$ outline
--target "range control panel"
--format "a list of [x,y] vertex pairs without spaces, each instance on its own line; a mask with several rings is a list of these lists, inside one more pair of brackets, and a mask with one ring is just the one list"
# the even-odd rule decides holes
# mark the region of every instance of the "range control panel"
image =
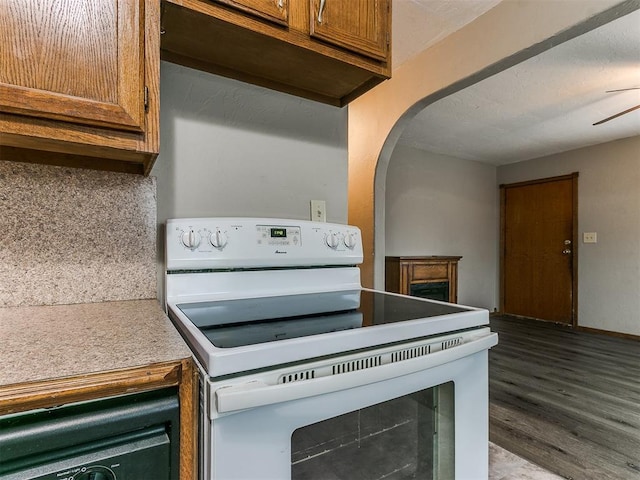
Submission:
[[259,225],[257,227],[257,244],[260,245],[276,246],[297,247],[301,247],[301,228],[297,226]]
[[362,262],[362,243],[360,230],[356,227],[347,225],[295,220],[255,218],[221,218],[208,218],[171,219],[166,222],[166,262],[167,270],[191,270],[237,268],[287,267],[339,265],[355,265]]

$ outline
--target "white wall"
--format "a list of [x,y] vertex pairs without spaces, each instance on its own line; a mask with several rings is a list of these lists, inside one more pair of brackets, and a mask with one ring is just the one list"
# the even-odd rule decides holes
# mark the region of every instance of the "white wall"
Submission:
[[161,152],[150,174],[157,176],[158,196],[158,220],[161,225],[167,218],[195,216],[264,216],[303,219],[309,219],[309,200],[314,199],[326,200],[327,206],[327,221],[347,222],[347,190],[346,109],[340,109],[168,63],[161,62]]
[[640,136],[638,136],[534,160],[498,167],[498,183],[505,184],[578,172],[578,227],[580,240],[583,232],[597,232],[597,244],[583,244],[581,240],[578,246],[578,324],[582,326],[636,335],[640,335]]
[[460,303],[494,310],[497,304],[498,230],[498,193],[496,183],[496,167],[484,164],[430,153],[398,144],[392,154],[387,172],[385,208],[385,255],[460,255],[458,299]]
[[311,199],[326,200],[328,222],[347,223],[347,111],[341,109],[168,63],[161,62],[161,152],[150,174],[157,177],[158,233],[158,282],[160,299],[163,291],[164,221],[176,217],[245,216],[309,219]]

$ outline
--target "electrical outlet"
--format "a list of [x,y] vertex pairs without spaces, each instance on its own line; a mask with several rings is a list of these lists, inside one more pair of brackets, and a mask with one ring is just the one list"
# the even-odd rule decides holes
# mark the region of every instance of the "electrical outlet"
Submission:
[[597,233],[595,232],[583,232],[583,243],[597,243]]
[[311,200],[310,205],[310,216],[312,221],[326,222],[326,202],[323,200]]

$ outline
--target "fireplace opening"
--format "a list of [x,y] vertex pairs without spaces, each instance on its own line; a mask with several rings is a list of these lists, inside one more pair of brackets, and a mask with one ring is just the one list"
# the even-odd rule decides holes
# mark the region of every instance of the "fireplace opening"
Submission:
[[443,282],[413,283],[410,286],[410,290],[409,295],[429,299],[449,302],[449,284],[448,280]]

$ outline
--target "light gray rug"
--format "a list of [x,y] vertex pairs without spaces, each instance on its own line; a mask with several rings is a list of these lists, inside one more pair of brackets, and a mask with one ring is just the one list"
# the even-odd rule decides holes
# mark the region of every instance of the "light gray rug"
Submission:
[[489,480],[562,480],[562,477],[552,473],[490,442],[489,447]]

